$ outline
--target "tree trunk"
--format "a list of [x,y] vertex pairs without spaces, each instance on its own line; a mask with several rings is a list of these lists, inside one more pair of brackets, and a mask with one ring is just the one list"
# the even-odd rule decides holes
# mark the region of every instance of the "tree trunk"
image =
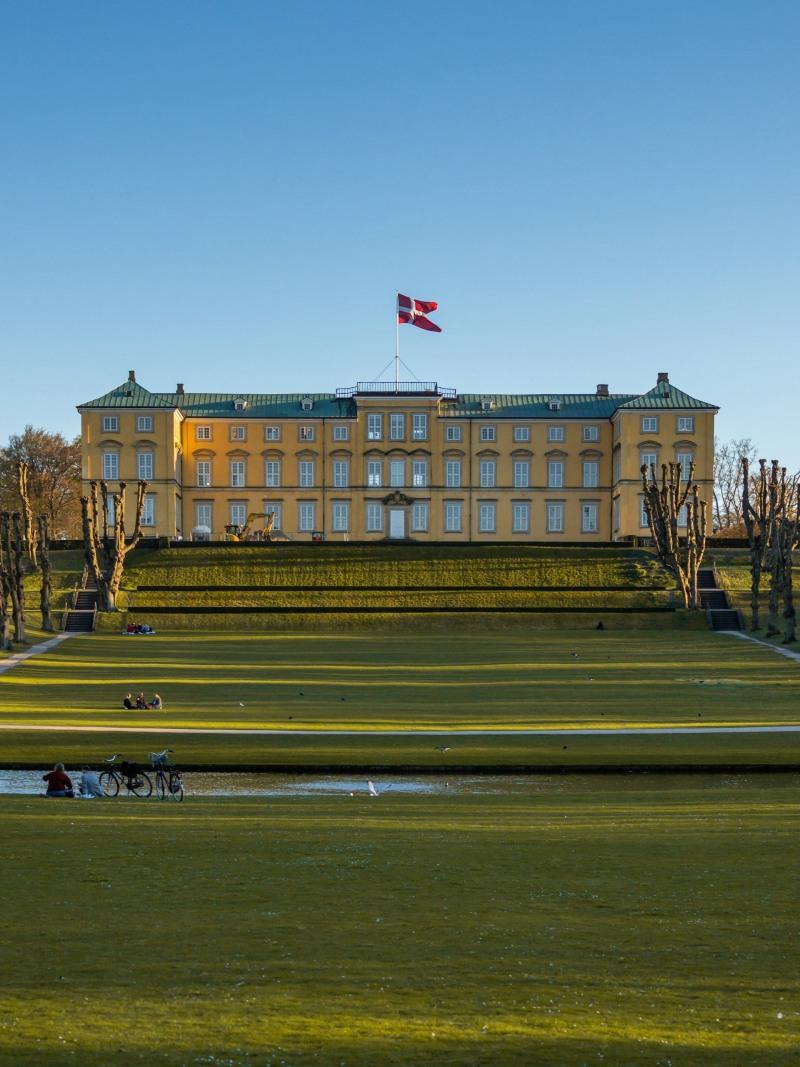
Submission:
[[[142,519],[147,482],[139,481],[137,488],[137,499],[134,530],[130,540],[126,544],[125,525],[125,483],[121,481],[119,493],[113,495],[113,516],[110,516],[108,487],[105,482],[100,482],[99,487],[102,498],[102,511],[100,507],[97,482],[90,483],[90,497],[81,497],[81,505],[85,558],[96,584],[98,593],[98,607],[100,611],[112,612],[117,610],[117,599],[123,575],[126,555],[137,546],[142,537]],[[113,527],[109,526],[109,517],[113,517]]]
[[51,614],[51,603],[52,591],[51,568],[49,553],[49,523],[46,515],[40,515],[37,519],[37,560],[42,578],[40,590],[40,606],[43,630],[47,632],[54,632]]
[[4,516],[0,515],[0,650],[7,651],[11,650],[12,644],[9,613],[10,599],[10,574],[8,569],[9,563],[6,555],[5,540]]
[[20,498],[22,511],[22,535],[25,549],[31,565],[35,570],[37,565],[36,530],[34,523],[29,491],[28,486],[28,468],[26,463],[19,461],[17,465],[18,481],[18,493]]

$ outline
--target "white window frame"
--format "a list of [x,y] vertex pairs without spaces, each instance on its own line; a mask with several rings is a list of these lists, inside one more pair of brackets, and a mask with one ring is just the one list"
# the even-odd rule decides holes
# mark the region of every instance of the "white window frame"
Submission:
[[582,438],[584,442],[595,442],[599,441],[599,427],[595,425],[588,425],[582,427]]
[[345,488],[349,487],[349,460],[345,459],[338,459],[333,461],[333,486],[336,488]]
[[445,502],[444,529],[446,533],[457,533],[462,532],[463,526],[463,502],[451,501]]
[[304,425],[299,427],[299,440],[304,442],[313,441],[315,438],[315,427],[312,425]]
[[314,487],[314,460],[300,460],[298,463],[298,485],[302,488],[309,488]]
[[483,442],[496,441],[496,427],[492,425],[493,426],[480,426],[480,440]]
[[372,441],[378,441],[383,439],[383,423],[382,414],[378,413],[368,413],[367,418],[367,440]]
[[682,529],[686,529],[688,526],[688,509],[687,504],[684,503],[678,510],[677,519],[677,526]]
[[272,529],[277,531],[282,529],[282,503],[270,502],[265,501],[263,507],[265,515],[274,515]]
[[155,507],[156,499],[155,494],[149,493],[144,496],[144,503],[142,515],[142,526],[156,526],[156,511]]
[[350,528],[350,503],[347,501],[334,501],[332,505],[332,528],[333,532],[342,533],[348,532]]
[[412,505],[411,526],[412,532],[426,532],[429,528],[429,505],[427,501],[417,501]]
[[349,441],[349,427],[345,424],[341,424],[339,425],[334,425],[333,430],[333,441]]
[[530,533],[530,503],[518,501],[512,503],[512,533]]
[[564,503],[557,501],[548,501],[546,505],[547,525],[547,533],[564,533]]
[[389,487],[394,488],[406,487],[406,465],[405,460],[395,459],[389,459]]
[[530,428],[527,426],[515,426],[513,432],[513,438],[514,442],[530,442]]
[[445,439],[449,442],[460,442],[462,439],[462,428],[459,424],[455,426],[446,426]]
[[478,533],[496,533],[497,523],[497,506],[495,502],[485,502],[479,502],[478,509]]
[[565,427],[558,425],[550,425],[547,430],[547,438],[548,442],[563,442],[565,439]]
[[315,528],[315,504],[312,502],[298,502],[298,532],[313,532]]
[[281,461],[274,459],[267,459],[265,462],[265,487],[274,488],[280,487],[281,483]]
[[428,465],[427,460],[412,460],[412,487],[419,488],[427,487],[428,483]]
[[152,432],[153,428],[153,420],[151,415],[139,415],[136,419],[136,432]]
[[530,488],[530,460],[515,460],[513,467],[513,480],[514,488]]
[[240,459],[236,460],[231,460],[229,466],[229,483],[231,488],[244,488],[246,484],[246,461]]
[[377,502],[367,502],[365,510],[365,524],[366,532],[375,533],[383,531],[383,506]]
[[102,479],[105,481],[119,481],[119,453],[116,451],[107,451],[102,454]]
[[102,432],[104,433],[119,432],[119,416],[102,416]]
[[691,463],[695,455],[691,452],[677,452],[675,462],[681,464],[681,481],[688,481],[689,472]]
[[677,416],[676,429],[678,433],[694,433],[694,416],[683,416]]
[[649,529],[649,524],[646,511],[645,502],[645,498],[643,494],[639,494],[640,521],[640,528],[645,529]]
[[247,502],[238,501],[229,503],[229,522],[234,525],[238,525],[242,527],[247,523]]
[[137,453],[137,480],[142,481],[151,481],[153,478],[154,464],[154,453],[151,451],[141,451]]
[[264,429],[264,441],[281,441],[281,427],[277,425],[267,425]]
[[581,503],[581,533],[597,533],[599,526],[599,508],[596,502],[589,501]]
[[582,466],[583,472],[582,483],[583,487],[588,488],[597,488],[599,483],[599,462],[596,460],[584,460]]
[[652,469],[654,469],[657,477],[659,469],[659,453],[656,451],[640,451],[640,456],[639,471],[642,466],[647,466],[647,476],[652,477]]
[[230,426],[230,441],[246,441],[246,427],[243,425],[238,424]]
[[412,416],[412,440],[416,441],[427,440],[428,436],[428,417],[427,413],[414,413]]
[[479,466],[480,488],[494,488],[496,484],[496,473],[497,465],[495,460],[481,460]]
[[213,521],[213,503],[209,502],[195,502],[195,526],[204,526],[211,530],[213,529],[212,523]]
[[404,413],[398,412],[392,412],[389,416],[389,440],[396,441],[401,441],[405,440],[405,417]]
[[641,416],[641,433],[658,433],[658,416]]
[[450,459],[445,461],[445,485],[449,488],[461,488],[461,469],[462,465],[460,460],[454,460]]
[[382,474],[383,474],[382,467],[383,465],[381,460],[367,460],[367,485],[371,488],[377,488],[382,487],[383,483]]
[[212,429],[210,425],[195,425],[195,439],[200,440],[207,441],[212,439]]
[[547,488],[563,488],[564,484],[564,464],[563,460],[550,460],[548,463],[548,471]]
[[201,460],[197,459],[195,465],[195,482],[197,487],[202,488],[209,488],[212,484],[212,465],[210,460]]

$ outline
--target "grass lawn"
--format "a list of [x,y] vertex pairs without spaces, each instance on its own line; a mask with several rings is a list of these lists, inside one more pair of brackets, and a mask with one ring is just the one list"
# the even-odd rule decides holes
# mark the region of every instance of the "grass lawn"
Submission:
[[[134,754],[169,742],[184,762],[245,764],[296,763],[443,764],[435,739],[391,736],[388,731],[474,729],[689,726],[798,723],[800,667],[764,648],[706,632],[519,632],[408,635],[361,634],[228,634],[166,633],[147,638],[97,634],[77,638],[0,676],[0,723],[20,728],[0,731],[0,762],[98,758],[115,749]],[[800,748],[795,735],[750,735],[743,739],[708,735],[642,739],[624,738],[526,739],[510,736],[498,738],[456,738],[446,759],[461,764],[631,762],[800,762]],[[340,730],[340,736],[307,738],[170,734],[172,728]],[[166,708],[160,712],[124,712],[120,706],[123,694],[140,690],[161,693]],[[157,735],[68,735],[58,730],[73,725],[119,728],[159,727]],[[25,731],[28,724],[52,726],[53,734]]]
[[796,879],[797,776],[779,775],[740,779],[605,779],[596,786],[526,794],[254,799],[189,799],[180,807],[133,801],[59,802],[17,797],[0,798],[4,835],[2,994],[0,1002],[0,1062],[19,1067],[130,1063],[374,1067],[378,1065],[479,1065],[576,1067],[603,1062],[619,1067],[780,1067],[796,1064],[800,1033],[797,992]]

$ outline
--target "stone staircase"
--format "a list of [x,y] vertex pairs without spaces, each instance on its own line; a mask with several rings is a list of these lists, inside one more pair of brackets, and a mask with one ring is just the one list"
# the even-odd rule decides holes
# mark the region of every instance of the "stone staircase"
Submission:
[[63,631],[72,633],[93,631],[95,627],[97,598],[98,596],[95,582],[93,578],[84,573],[82,584],[72,595],[73,605],[65,610],[62,627]]
[[739,613],[731,607],[726,592],[718,587],[715,571],[711,568],[707,568],[699,570],[698,581],[702,608],[706,610],[709,626],[714,631],[737,631],[741,629]]

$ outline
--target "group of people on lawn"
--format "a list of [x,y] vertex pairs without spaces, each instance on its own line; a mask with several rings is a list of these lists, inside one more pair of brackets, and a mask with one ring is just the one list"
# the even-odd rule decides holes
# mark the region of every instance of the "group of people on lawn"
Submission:
[[147,701],[143,692],[138,693],[134,701],[134,699],[131,692],[128,692],[123,699],[122,704],[123,708],[127,710],[145,710],[149,709],[158,710],[163,710],[163,704],[162,699],[158,693],[155,693],[151,701]]
[[[52,798],[72,798],[76,796],[71,778],[66,772],[63,763],[57,763],[53,770],[42,776],[47,785],[46,796]],[[87,766],[83,766],[81,773],[78,796],[85,799],[98,798],[103,796],[103,791],[99,779],[98,773]]]

